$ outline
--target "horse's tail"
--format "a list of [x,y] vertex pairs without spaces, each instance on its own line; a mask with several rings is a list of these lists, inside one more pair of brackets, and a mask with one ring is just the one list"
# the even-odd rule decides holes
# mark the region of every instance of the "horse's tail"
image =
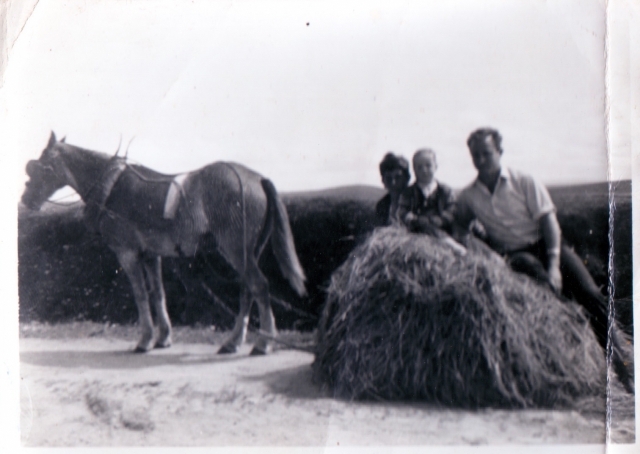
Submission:
[[301,296],[306,296],[305,282],[306,278],[301,265],[298,259],[286,209],[273,184],[270,180],[264,178],[260,181],[266,194],[268,203],[268,215],[272,221],[271,243],[273,252],[283,275],[288,281],[294,290]]

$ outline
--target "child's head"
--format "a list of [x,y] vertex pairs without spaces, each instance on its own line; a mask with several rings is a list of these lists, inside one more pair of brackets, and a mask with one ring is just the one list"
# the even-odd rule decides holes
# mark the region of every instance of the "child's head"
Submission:
[[433,181],[437,167],[436,156],[434,151],[428,148],[424,148],[416,151],[413,157],[413,167],[417,183],[422,186],[430,184]]
[[405,158],[389,152],[384,157],[379,166],[382,181],[386,189],[390,192],[399,193],[406,188],[410,179],[409,164]]

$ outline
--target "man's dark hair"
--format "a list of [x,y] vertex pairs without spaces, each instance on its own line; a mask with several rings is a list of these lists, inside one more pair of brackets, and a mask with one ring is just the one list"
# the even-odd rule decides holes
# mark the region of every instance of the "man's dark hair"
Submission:
[[379,166],[381,176],[385,173],[398,169],[402,170],[408,182],[410,178],[409,163],[404,157],[396,155],[389,151],[384,157]]
[[488,135],[491,137],[499,152],[502,153],[503,151],[501,146],[502,138],[500,134],[497,129],[491,128],[480,128],[471,133],[467,141],[467,144],[470,150],[474,149],[478,143],[482,143]]

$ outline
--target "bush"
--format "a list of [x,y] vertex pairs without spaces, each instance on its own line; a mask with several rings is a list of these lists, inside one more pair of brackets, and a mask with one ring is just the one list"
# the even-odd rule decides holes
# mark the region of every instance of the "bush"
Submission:
[[[21,207],[19,214],[19,283],[21,320],[57,321],[75,319],[129,323],[138,319],[128,280],[120,270],[116,257],[100,238],[87,232],[81,217],[83,204],[61,206],[46,203],[41,212],[31,212]],[[269,280],[272,294],[295,308],[319,317],[323,307],[331,275],[347,258],[357,244],[374,228],[374,205],[384,193],[380,188],[358,186],[303,193],[284,194],[283,198],[288,210],[299,258],[307,276],[308,299],[298,299],[281,274],[268,246],[263,255],[261,266]],[[191,259],[164,259],[163,274],[169,314],[175,324],[212,324],[224,328],[232,326],[233,318],[228,312],[237,310],[238,285],[229,270],[216,257]],[[564,234],[575,247],[600,285],[608,286],[608,188],[606,184],[549,188],[558,209],[558,217]],[[614,279],[617,315],[623,316],[622,325],[631,333],[632,327],[631,283],[632,279],[631,244],[631,201],[630,182],[623,182],[618,186],[614,225]],[[314,329],[318,320],[274,302],[273,309],[279,328]]]

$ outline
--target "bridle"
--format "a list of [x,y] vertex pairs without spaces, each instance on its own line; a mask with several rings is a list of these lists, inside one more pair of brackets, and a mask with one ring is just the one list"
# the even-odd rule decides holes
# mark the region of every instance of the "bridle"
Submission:
[[[58,178],[62,177],[66,182],[75,189],[86,204],[96,204],[103,210],[106,202],[109,197],[112,190],[122,173],[128,165],[124,160],[116,155],[110,158],[104,169],[90,187],[82,194],[79,185],[74,175],[70,170],[65,158],[64,150],[59,150],[59,166],[54,166],[53,170]],[[64,175],[58,174],[56,167],[60,167]]]
[[101,216],[106,210],[105,206],[113,188],[123,172],[128,166],[124,159],[115,155],[109,159],[104,168],[88,189],[82,191],[74,174],[70,169],[65,157],[65,149],[59,149],[54,163],[50,167],[56,177],[71,186],[80,196],[85,203],[84,212],[86,221],[91,230],[98,230],[99,221]]

